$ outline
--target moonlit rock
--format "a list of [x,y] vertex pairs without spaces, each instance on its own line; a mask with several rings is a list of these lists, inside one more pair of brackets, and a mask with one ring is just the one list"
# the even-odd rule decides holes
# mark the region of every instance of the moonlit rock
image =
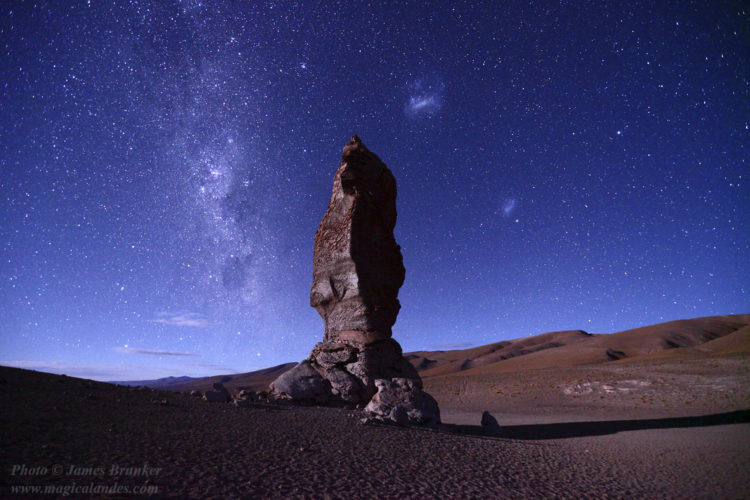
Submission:
[[396,221],[396,182],[391,172],[377,156],[368,150],[356,135],[344,146],[341,163],[334,177],[333,191],[328,208],[315,236],[313,259],[313,282],[310,295],[310,304],[319,312],[325,323],[324,341],[329,342],[339,340],[368,343],[377,340],[389,338],[400,307],[397,296],[405,275],[400,249],[392,234]]
[[[341,162],[334,176],[332,193],[327,210],[315,235],[313,257],[313,281],[309,301],[323,319],[325,327],[323,341],[314,347],[310,357],[272,383],[270,388],[273,395],[294,400],[338,402],[365,406],[378,391],[376,380],[386,384],[393,380],[408,381],[397,383],[403,403],[390,407],[384,419],[396,419],[400,423],[424,423],[439,418],[439,413],[419,407],[425,400],[435,401],[423,392],[421,380],[415,369],[403,356],[400,345],[390,336],[400,308],[398,292],[404,281],[405,273],[402,256],[393,234],[396,221],[396,182],[394,176],[378,156],[367,149],[359,137],[354,135],[344,147]],[[321,388],[326,391],[326,398],[317,393]]]
[[410,424],[435,426],[440,424],[440,414],[437,402],[411,379],[395,378],[391,380],[375,380],[378,391],[364,409],[366,417],[372,422],[394,423],[398,425],[405,425]]
[[290,370],[284,373],[273,382],[270,387],[271,391],[277,396],[302,402],[325,403],[329,398],[329,390],[325,387],[324,380],[320,373],[312,366],[310,361],[304,360]]

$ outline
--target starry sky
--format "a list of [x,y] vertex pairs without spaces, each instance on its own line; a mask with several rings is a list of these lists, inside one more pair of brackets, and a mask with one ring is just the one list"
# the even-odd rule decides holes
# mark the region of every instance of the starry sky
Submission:
[[391,168],[399,186],[397,236],[407,272],[394,336],[406,350],[460,348],[566,328],[607,333],[679,318],[750,312],[750,198],[748,160],[750,145],[750,23],[744,2],[591,2],[585,1],[425,2],[68,1],[6,1],[0,8],[0,363],[104,380],[122,380],[242,372],[304,358],[323,334],[323,321],[309,305],[313,237],[326,208],[342,147],[355,132]]

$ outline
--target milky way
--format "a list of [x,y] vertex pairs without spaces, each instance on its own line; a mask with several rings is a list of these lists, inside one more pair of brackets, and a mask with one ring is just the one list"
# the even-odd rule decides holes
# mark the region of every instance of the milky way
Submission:
[[394,335],[406,350],[475,345],[558,329],[609,332],[679,318],[749,312],[750,196],[747,186],[748,14],[736,3],[696,5],[565,3],[491,2],[380,2],[367,7],[349,2],[298,3],[254,2],[134,2],[11,2],[0,7],[3,85],[0,89],[0,247],[0,362],[109,380],[243,371],[303,358],[322,336],[323,322],[309,305],[313,235],[326,209],[342,146],[354,132],[393,170],[399,188],[397,235],[407,271]]

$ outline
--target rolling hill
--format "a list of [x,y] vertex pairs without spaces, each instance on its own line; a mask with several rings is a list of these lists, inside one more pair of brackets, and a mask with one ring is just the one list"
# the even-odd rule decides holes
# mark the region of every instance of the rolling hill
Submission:
[[[580,330],[557,331],[460,350],[420,351],[405,353],[406,358],[416,367],[422,378],[486,375],[552,368],[560,368],[609,363],[626,363],[651,360],[678,360],[723,356],[750,356],[750,314],[709,317],[672,321],[610,334],[593,334]],[[232,392],[246,387],[258,391],[264,389],[277,377],[296,365],[292,362],[257,371],[192,379],[184,377],[125,383],[175,391],[206,390],[216,382],[223,382]]]

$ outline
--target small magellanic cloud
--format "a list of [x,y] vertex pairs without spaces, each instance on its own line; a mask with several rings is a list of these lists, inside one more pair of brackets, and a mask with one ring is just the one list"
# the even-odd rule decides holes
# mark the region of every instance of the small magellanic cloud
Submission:
[[517,207],[518,201],[514,198],[508,198],[503,202],[502,211],[504,217],[510,217]]

